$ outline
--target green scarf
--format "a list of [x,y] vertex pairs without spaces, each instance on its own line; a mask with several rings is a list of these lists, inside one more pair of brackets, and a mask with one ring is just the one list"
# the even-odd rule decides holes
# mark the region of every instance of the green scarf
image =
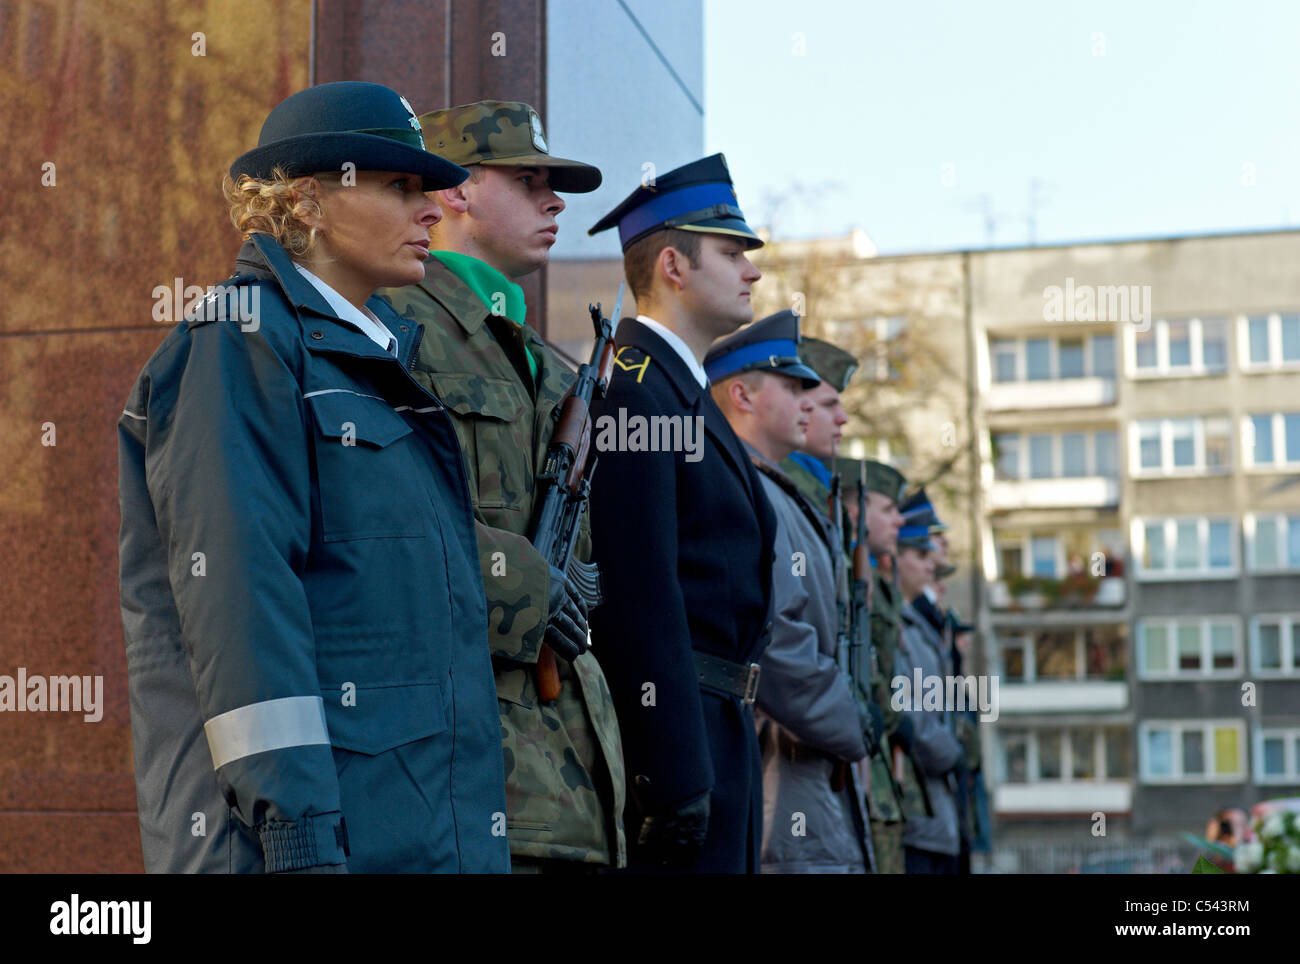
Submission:
[[[431,251],[432,256],[436,258],[477,296],[488,310],[495,314],[500,314],[523,327],[526,319],[526,303],[522,287],[511,281],[496,268],[477,258],[456,251]],[[530,371],[535,383],[538,373],[537,363],[525,341],[525,351]],[[504,311],[496,311],[494,304],[503,293],[505,300]]]

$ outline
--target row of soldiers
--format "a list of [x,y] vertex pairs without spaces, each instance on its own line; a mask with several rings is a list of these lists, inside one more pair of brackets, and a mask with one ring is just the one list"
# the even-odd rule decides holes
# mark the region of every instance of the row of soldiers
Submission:
[[[942,605],[943,579],[952,573],[941,525],[923,491],[908,496],[903,475],[883,462],[852,463],[834,457],[846,416],[839,400],[857,365],[851,354],[800,335],[798,317],[788,310],[752,324],[751,287],[761,276],[746,254],[764,243],[743,219],[723,155],[713,155],[643,183],[589,232],[617,229],[638,314],[618,323],[613,378],[591,417],[671,419],[699,427],[700,452],[631,444],[601,449],[578,555],[598,565],[604,601],[590,611],[569,577],[536,552],[527,537],[547,451],[573,372],[529,324],[519,279],[544,265],[564,193],[593,191],[602,181],[595,167],[550,155],[537,113],[526,104],[487,101],[420,115],[429,150],[507,187],[470,204],[444,203],[423,283],[383,292],[399,314],[425,327],[413,376],[441,399],[455,422],[473,498],[504,746],[508,840],[513,870],[548,872],[628,866],[639,871],[955,872],[966,867],[977,824],[978,741],[970,718],[895,701],[895,676],[951,675],[972,630]],[[869,598],[869,658],[851,666],[842,658],[855,583]],[[852,571],[857,539],[866,539],[870,572]],[[558,677],[558,689],[538,684],[549,671]]]

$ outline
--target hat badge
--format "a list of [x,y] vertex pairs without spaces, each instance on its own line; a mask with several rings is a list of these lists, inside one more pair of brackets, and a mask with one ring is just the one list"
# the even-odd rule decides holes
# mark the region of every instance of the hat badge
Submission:
[[422,150],[425,146],[422,131],[418,118],[413,109],[405,97],[399,94],[399,99],[405,109],[408,113],[408,123],[417,134]]
[[532,142],[535,148],[544,153],[548,153],[548,148],[539,116],[534,111],[529,111],[530,126]]

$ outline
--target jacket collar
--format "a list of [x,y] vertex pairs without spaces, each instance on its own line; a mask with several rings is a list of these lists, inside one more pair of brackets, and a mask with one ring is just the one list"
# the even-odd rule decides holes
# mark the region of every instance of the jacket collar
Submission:
[[618,327],[618,342],[620,346],[629,345],[641,351],[653,359],[653,363],[661,371],[679,396],[683,405],[690,406],[705,392],[680,356],[658,333],[634,318],[623,318]]
[[[391,355],[354,327],[338,318],[323,296],[297,269],[282,245],[269,235],[254,231],[243,244],[236,258],[236,270],[247,269],[260,276],[270,275],[275,278],[286,298],[300,311],[308,311],[333,324],[329,329],[315,329],[310,344],[313,348],[343,351],[353,354],[393,359]],[[416,334],[411,331],[400,331],[397,324],[388,324],[397,318],[388,303],[376,294],[366,301],[366,307],[379,317],[398,340],[398,358],[405,358]]]
[[435,257],[430,256],[425,263],[425,278],[417,286],[448,312],[469,336],[480,331],[485,325],[488,310],[478,296],[453,272]]

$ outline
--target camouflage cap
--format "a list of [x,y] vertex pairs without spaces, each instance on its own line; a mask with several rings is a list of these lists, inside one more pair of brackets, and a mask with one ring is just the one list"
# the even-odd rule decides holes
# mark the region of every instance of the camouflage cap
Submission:
[[841,475],[843,492],[856,492],[861,471],[860,466],[865,464],[865,473],[866,487],[869,492],[877,492],[885,495],[896,503],[900,501],[907,484],[906,479],[894,468],[884,463],[869,459],[855,459],[844,457],[836,457],[833,470]]
[[805,336],[799,344],[799,358],[823,380],[833,386],[837,392],[843,392],[858,367],[858,361],[849,352],[822,340]]
[[532,166],[548,168],[548,185],[557,192],[586,193],[596,190],[602,182],[602,175],[595,166],[550,155],[539,114],[526,103],[485,100],[469,104],[427,112],[419,117],[428,150],[463,167],[476,164],[491,166]]
[[866,459],[866,484],[868,491],[874,491],[885,495],[896,503],[900,502],[907,484],[902,474],[888,464],[874,460]]

